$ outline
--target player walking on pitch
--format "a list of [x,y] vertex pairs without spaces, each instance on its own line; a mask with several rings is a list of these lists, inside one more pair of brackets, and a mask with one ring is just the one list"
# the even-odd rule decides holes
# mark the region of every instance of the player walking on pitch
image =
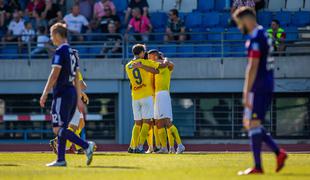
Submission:
[[[73,51],[67,43],[67,33],[68,31],[65,24],[57,23],[50,28],[52,43],[58,47],[52,60],[52,69],[40,99],[40,106],[45,108],[45,103],[49,92],[53,89],[52,117],[53,131],[58,138],[58,156],[56,161],[46,165],[47,166],[66,166],[65,155],[65,151],[66,139],[78,145],[84,149],[87,158],[86,165],[91,165],[93,154],[95,144],[92,142],[86,142],[81,139],[71,131],[67,129],[68,125],[74,114],[77,106],[82,113],[83,103],[81,100],[81,91],[78,74],[79,72],[79,68],[77,58],[73,55]],[[73,86],[73,82],[75,82],[75,86]]]
[[278,145],[274,141],[272,137],[268,134],[262,124],[265,118],[266,112],[271,103],[272,95],[274,87],[273,63],[273,59],[269,57],[272,50],[272,46],[271,41],[262,26],[259,26],[256,21],[256,13],[250,8],[246,7],[242,7],[233,14],[233,17],[237,24],[241,32],[250,36],[249,40],[246,41],[246,45],[248,54],[248,66],[247,64],[245,79],[243,93],[244,115],[243,122],[244,126],[248,131],[251,142],[251,146],[254,158],[255,166],[254,168],[250,168],[244,171],[240,171],[238,175],[259,174],[263,174],[263,169],[261,163],[261,150],[262,142],[265,142],[276,155],[277,163],[276,172],[279,172],[284,166],[285,161],[287,158],[287,154],[283,149],[279,149]]

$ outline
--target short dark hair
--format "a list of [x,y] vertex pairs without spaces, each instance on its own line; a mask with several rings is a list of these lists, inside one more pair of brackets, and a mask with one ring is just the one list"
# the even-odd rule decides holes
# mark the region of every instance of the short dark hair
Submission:
[[256,14],[253,8],[247,7],[242,7],[240,8],[239,8],[234,12],[233,17],[236,21],[236,19],[240,19],[247,16],[248,17],[252,17],[250,18],[256,19]]
[[141,44],[135,44],[132,48],[132,53],[136,56],[138,56],[141,52],[145,52],[146,50],[145,45]]
[[178,17],[179,17],[179,13],[177,9],[171,9],[170,12]]
[[280,24],[279,20],[275,19],[273,19],[272,22],[274,22],[278,25],[280,25]]
[[53,25],[50,29],[50,31],[53,33],[51,34],[55,33],[59,34],[61,37],[66,38],[67,38],[67,30],[68,32],[66,24],[62,23],[57,23]]

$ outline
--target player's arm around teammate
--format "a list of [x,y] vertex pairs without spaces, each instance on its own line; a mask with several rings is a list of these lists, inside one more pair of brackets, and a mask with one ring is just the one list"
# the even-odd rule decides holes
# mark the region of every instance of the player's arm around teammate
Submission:
[[139,64],[155,69],[154,72],[161,67],[168,66],[161,63],[155,62],[150,61],[145,59],[144,58],[146,51],[145,46],[141,44],[137,44],[133,46],[132,50],[135,57],[126,66],[126,72],[130,81],[132,93],[132,105],[135,123],[132,133],[132,138],[131,145],[129,149],[130,151],[133,150],[137,153],[143,153],[143,146],[146,140],[151,123],[151,118],[152,120],[154,114],[153,101],[153,74],[152,74],[146,70],[148,68],[139,67]]

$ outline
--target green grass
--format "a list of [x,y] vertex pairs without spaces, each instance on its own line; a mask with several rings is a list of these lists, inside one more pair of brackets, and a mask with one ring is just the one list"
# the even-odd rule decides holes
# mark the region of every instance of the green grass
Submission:
[[270,179],[275,180],[290,179],[295,180],[306,179],[310,179],[310,154],[290,154],[285,169],[280,173],[275,173],[275,157],[271,154],[264,154],[263,158],[264,162],[265,175],[255,176],[250,177],[246,176],[241,177],[236,175],[239,170],[243,170],[252,165],[252,158],[250,153],[223,153],[219,154],[213,153],[205,153],[201,154],[197,153],[190,154],[190,153],[179,155],[157,155],[159,154],[144,155],[121,153],[99,153],[95,154],[93,163],[89,168],[85,164],[85,159],[84,155],[66,155],[68,166],[66,167],[49,168],[44,166],[55,159],[55,155],[51,153],[0,153],[0,180],[13,179],[49,179],[58,180],[65,179],[67,180],[72,179],[79,180],[86,179],[99,180],[103,179],[107,180],[122,179],[120,180],[133,179],[151,179],[162,180],[167,179],[171,180],[175,179],[179,180],[184,179],[188,180],[201,179],[249,179],[253,180],[260,179]]

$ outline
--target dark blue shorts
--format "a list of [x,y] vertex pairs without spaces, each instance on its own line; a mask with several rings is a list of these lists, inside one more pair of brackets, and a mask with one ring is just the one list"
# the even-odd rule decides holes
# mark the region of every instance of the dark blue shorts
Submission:
[[53,98],[51,111],[52,115],[52,123],[53,127],[62,127],[67,128],[69,123],[71,120],[73,116],[76,109],[77,103],[77,96],[75,88],[73,87],[74,88],[69,88],[61,93],[61,95]]
[[264,121],[265,119],[266,113],[268,110],[272,101],[272,93],[254,93],[252,92],[248,95],[250,96],[249,99],[252,106],[253,107],[252,110],[245,107],[244,114],[245,119],[252,120],[254,119]]

